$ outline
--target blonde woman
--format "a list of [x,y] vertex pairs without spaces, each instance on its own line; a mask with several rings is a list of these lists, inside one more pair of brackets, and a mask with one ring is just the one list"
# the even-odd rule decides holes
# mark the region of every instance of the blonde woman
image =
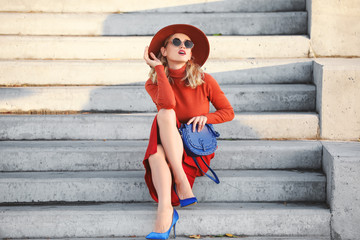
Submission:
[[[183,207],[196,204],[197,200],[192,191],[192,187],[196,177],[204,175],[184,150],[182,140],[178,130],[181,123],[193,124],[193,131],[201,131],[206,123],[216,124],[231,121],[234,117],[234,110],[214,78],[200,69],[209,56],[209,43],[205,34],[194,26],[183,24],[175,24],[163,28],[154,35],[149,47],[145,47],[144,58],[145,62],[151,67],[150,76],[145,85],[146,89],[156,106],[158,111],[152,126],[148,146],[143,163],[146,171],[145,180],[151,196],[158,204],[157,216],[154,231],[148,235],[146,239],[168,239],[172,227],[175,235],[175,225],[180,216],[173,207],[179,204]],[[209,165],[214,154],[203,157]],[[209,113],[210,102],[214,105],[217,111]],[[206,166],[200,161],[201,168],[206,171]]]

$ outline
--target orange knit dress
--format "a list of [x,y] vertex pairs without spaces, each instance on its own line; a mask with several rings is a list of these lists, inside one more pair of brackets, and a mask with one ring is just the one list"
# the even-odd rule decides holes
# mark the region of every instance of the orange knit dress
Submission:
[[[181,80],[185,75],[186,63],[182,68],[177,70],[169,69],[169,74],[173,81],[171,85],[164,71],[164,66],[161,65],[154,67],[157,74],[157,83],[155,84],[149,79],[145,84],[145,88],[151,97],[158,110],[163,109],[174,109],[176,114],[178,127],[181,123],[185,123],[193,117],[203,115],[207,117],[207,123],[212,124],[222,123],[227,121],[231,121],[234,117],[234,112],[231,105],[214,78],[210,75],[205,73],[203,79],[205,83],[193,89],[186,86],[186,81]],[[158,202],[157,194],[152,181],[150,166],[148,162],[149,156],[157,152],[157,145],[161,143],[156,118],[155,116],[152,126],[148,145],[143,162],[145,169],[145,181],[149,189],[149,193],[154,200]],[[184,149],[183,160],[183,167],[192,188],[196,177],[204,175],[197,167],[190,156],[188,156]],[[179,205],[179,200],[172,188],[172,205],[176,206]],[[209,165],[214,154],[202,157]],[[210,101],[216,109],[214,113],[209,113],[210,107]],[[200,165],[206,173],[207,167],[199,160]]]

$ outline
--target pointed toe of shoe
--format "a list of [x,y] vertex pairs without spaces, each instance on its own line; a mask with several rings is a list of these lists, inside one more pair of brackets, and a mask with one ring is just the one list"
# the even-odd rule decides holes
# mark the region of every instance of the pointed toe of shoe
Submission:
[[165,234],[158,233],[154,232],[152,232],[146,236],[146,239],[168,239],[168,236]]
[[168,239],[170,234],[171,229],[173,228],[174,232],[174,236],[176,239],[176,234],[175,230],[176,222],[178,221],[179,217],[179,216],[176,210],[174,208],[173,212],[173,216],[172,223],[169,230],[167,232],[163,233],[152,232],[146,236],[146,239]]

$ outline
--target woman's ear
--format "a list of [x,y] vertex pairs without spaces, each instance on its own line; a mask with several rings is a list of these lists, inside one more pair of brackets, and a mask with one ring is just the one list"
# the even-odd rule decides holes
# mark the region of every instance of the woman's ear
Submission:
[[163,47],[162,46],[160,50],[162,54],[165,58],[167,56],[167,52],[165,48]]

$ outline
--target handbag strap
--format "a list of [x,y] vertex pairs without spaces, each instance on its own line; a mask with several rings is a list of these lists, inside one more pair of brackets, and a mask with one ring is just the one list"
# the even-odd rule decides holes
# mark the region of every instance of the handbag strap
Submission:
[[213,175],[213,177],[208,174],[207,173],[203,171],[198,162],[196,158],[197,157],[192,157],[194,161],[197,166],[203,173],[217,184],[221,183],[220,182],[220,181],[214,170],[212,170],[212,168],[205,162],[201,155],[200,157],[201,159],[205,165],[206,165]]
[[221,134],[216,131],[215,130],[212,124],[206,124],[204,125],[208,125],[208,127],[213,134],[216,138],[220,136],[220,135]]

